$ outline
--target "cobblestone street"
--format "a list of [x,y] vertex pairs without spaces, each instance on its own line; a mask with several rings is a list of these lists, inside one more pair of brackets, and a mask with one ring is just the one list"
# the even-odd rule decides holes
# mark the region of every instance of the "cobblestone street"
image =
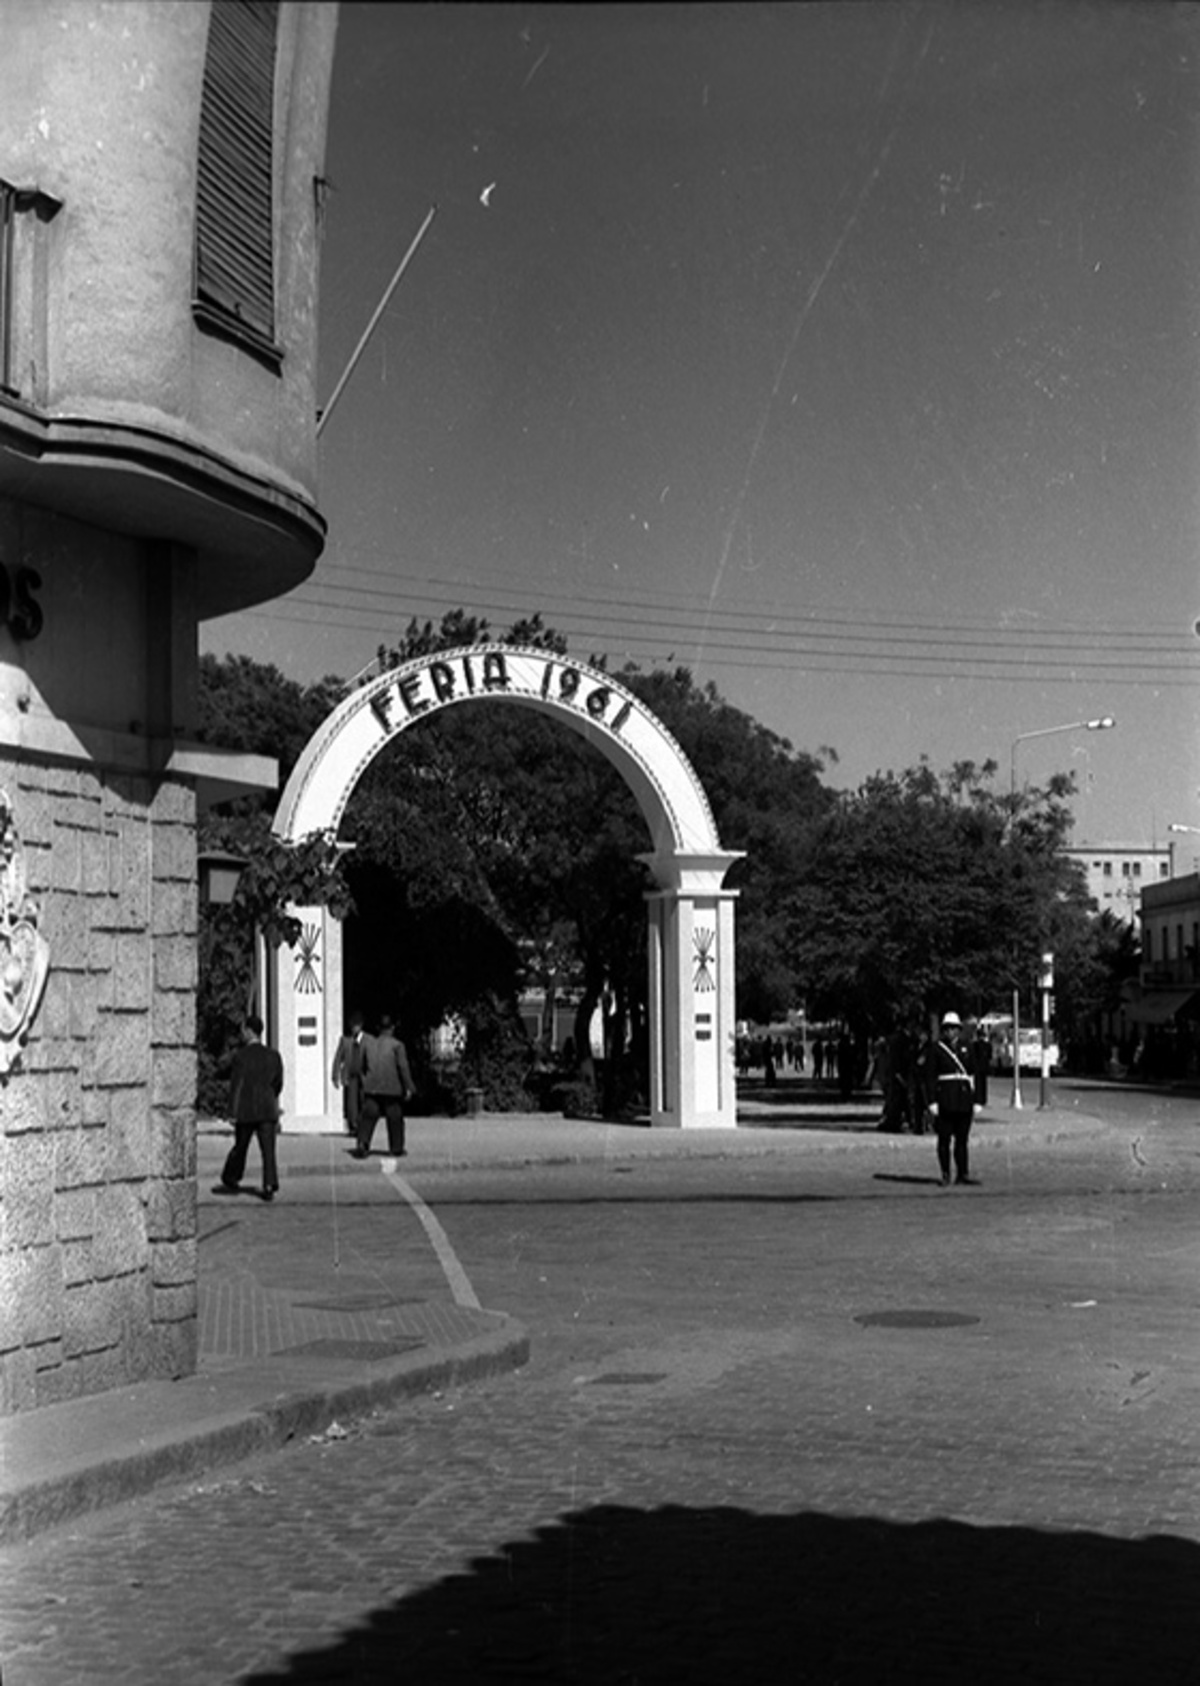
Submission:
[[[203,1482],[161,1493],[4,1553],[4,1686],[191,1683],[584,1681],[1194,1681],[1200,1526],[1197,1156],[1188,1143],[1170,1157],[1118,1138],[990,1166],[980,1189],[936,1190],[920,1143],[891,1165],[877,1153],[719,1164],[556,1167],[425,1176],[422,1185],[486,1303],[520,1315],[534,1339],[529,1368],[467,1389],[410,1403]],[[297,1227],[320,1221],[311,1207],[269,1214]],[[343,1211],[345,1244],[376,1212]]]

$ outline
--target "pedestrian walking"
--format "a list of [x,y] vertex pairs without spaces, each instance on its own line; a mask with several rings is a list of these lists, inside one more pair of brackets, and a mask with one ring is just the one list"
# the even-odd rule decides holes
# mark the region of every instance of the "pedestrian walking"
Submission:
[[969,1135],[975,1111],[974,1082],[960,1052],[961,1022],[957,1013],[950,1011],[942,1017],[940,1035],[930,1051],[927,1069],[932,1112],[935,1118],[938,1162],[943,1186],[949,1185],[952,1152],[956,1184],[965,1184],[976,1181],[969,1176]]
[[847,1029],[843,1028],[836,1045],[836,1071],[840,1098],[844,1101],[850,1100],[855,1086],[856,1066],[856,1051],[854,1042]]
[[915,1022],[910,1032],[911,1060],[909,1075],[909,1109],[912,1122],[910,1127],[914,1134],[927,1134],[934,1119],[932,1104],[936,1099],[936,1087],[931,1074],[931,1060],[936,1038]]
[[354,1156],[361,1159],[369,1155],[376,1125],[381,1115],[385,1118],[390,1152],[396,1158],[405,1155],[405,1102],[416,1092],[405,1046],[396,1036],[393,1017],[385,1014],[381,1017],[379,1034],[368,1042],[363,1073],[363,1101]]
[[988,1080],[991,1064],[991,1041],[986,1029],[981,1025],[977,1025],[970,1046],[971,1057],[970,1064],[974,1082],[974,1098],[976,1106],[980,1108],[988,1104]]
[[331,1078],[333,1085],[342,1090],[343,1115],[347,1131],[357,1138],[363,1097],[362,1078],[367,1049],[362,1012],[355,1011],[350,1019],[347,1031],[339,1040],[332,1067]]
[[282,1059],[278,1051],[263,1044],[263,1020],[256,1015],[249,1015],[243,1027],[243,1045],[234,1056],[231,1069],[229,1110],[234,1130],[234,1143],[222,1168],[219,1192],[237,1193],[244,1175],[250,1141],[257,1136],[262,1166],[262,1199],[271,1202],[279,1187],[276,1147],[284,1073]]
[[812,1050],[813,1064],[813,1076],[814,1082],[821,1082],[823,1077],[825,1057],[825,1043],[819,1035],[814,1041]]
[[896,1126],[892,1094],[894,1077],[891,1037],[882,1033],[873,1044],[870,1069],[868,1073],[867,1086],[873,1081],[878,1084],[881,1095],[881,1108],[877,1128],[882,1131],[894,1130]]
[[888,1080],[884,1113],[884,1127],[889,1130],[902,1133],[906,1128],[920,1134],[914,1122],[913,1071],[915,1040],[910,1030],[901,1024],[889,1034],[886,1061]]

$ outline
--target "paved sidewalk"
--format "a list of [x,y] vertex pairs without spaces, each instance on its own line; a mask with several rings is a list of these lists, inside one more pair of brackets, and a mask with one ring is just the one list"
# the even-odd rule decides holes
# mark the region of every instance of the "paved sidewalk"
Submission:
[[[269,1207],[247,1191],[232,1197],[213,1192],[231,1136],[223,1126],[201,1124],[198,1134],[199,1363],[196,1375],[177,1382],[151,1382],[17,1415],[0,1423],[0,1543],[25,1539],[79,1515],[279,1446],[298,1434],[338,1434],[341,1421],[387,1403],[519,1367],[530,1355],[526,1329],[506,1313],[482,1308],[419,1188],[466,1169],[763,1155],[886,1154],[894,1161],[928,1162],[931,1141],[877,1132],[878,1102],[866,1095],[845,1103],[810,1086],[784,1085],[776,1092],[745,1090],[737,1130],[678,1131],[565,1120],[556,1115],[412,1119],[405,1159],[350,1159],[348,1137],[283,1135],[280,1146],[282,1193]],[[1011,1111],[999,1104],[982,1115],[973,1136],[974,1160],[985,1174],[989,1155],[1108,1131],[1098,1119],[1059,1109]],[[373,1254],[354,1241],[348,1207],[379,1206],[384,1244]]]

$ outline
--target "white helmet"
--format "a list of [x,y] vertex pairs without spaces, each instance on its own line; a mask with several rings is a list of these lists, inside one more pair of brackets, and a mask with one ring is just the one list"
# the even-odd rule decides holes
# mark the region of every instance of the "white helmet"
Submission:
[[949,1011],[943,1015],[941,1022],[943,1028],[952,1027],[961,1027],[961,1021],[959,1015],[953,1011]]

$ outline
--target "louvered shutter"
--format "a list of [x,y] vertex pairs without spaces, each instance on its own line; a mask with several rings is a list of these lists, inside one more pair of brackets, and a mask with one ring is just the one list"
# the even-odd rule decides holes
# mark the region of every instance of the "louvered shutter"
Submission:
[[201,318],[210,326],[232,330],[262,351],[278,356],[274,344],[273,193],[272,145],[275,59],[278,12],[277,0],[212,0],[200,122],[196,234],[196,289]]
[[0,181],[0,390],[11,393],[13,351],[12,335],[13,247],[15,191],[6,183]]

